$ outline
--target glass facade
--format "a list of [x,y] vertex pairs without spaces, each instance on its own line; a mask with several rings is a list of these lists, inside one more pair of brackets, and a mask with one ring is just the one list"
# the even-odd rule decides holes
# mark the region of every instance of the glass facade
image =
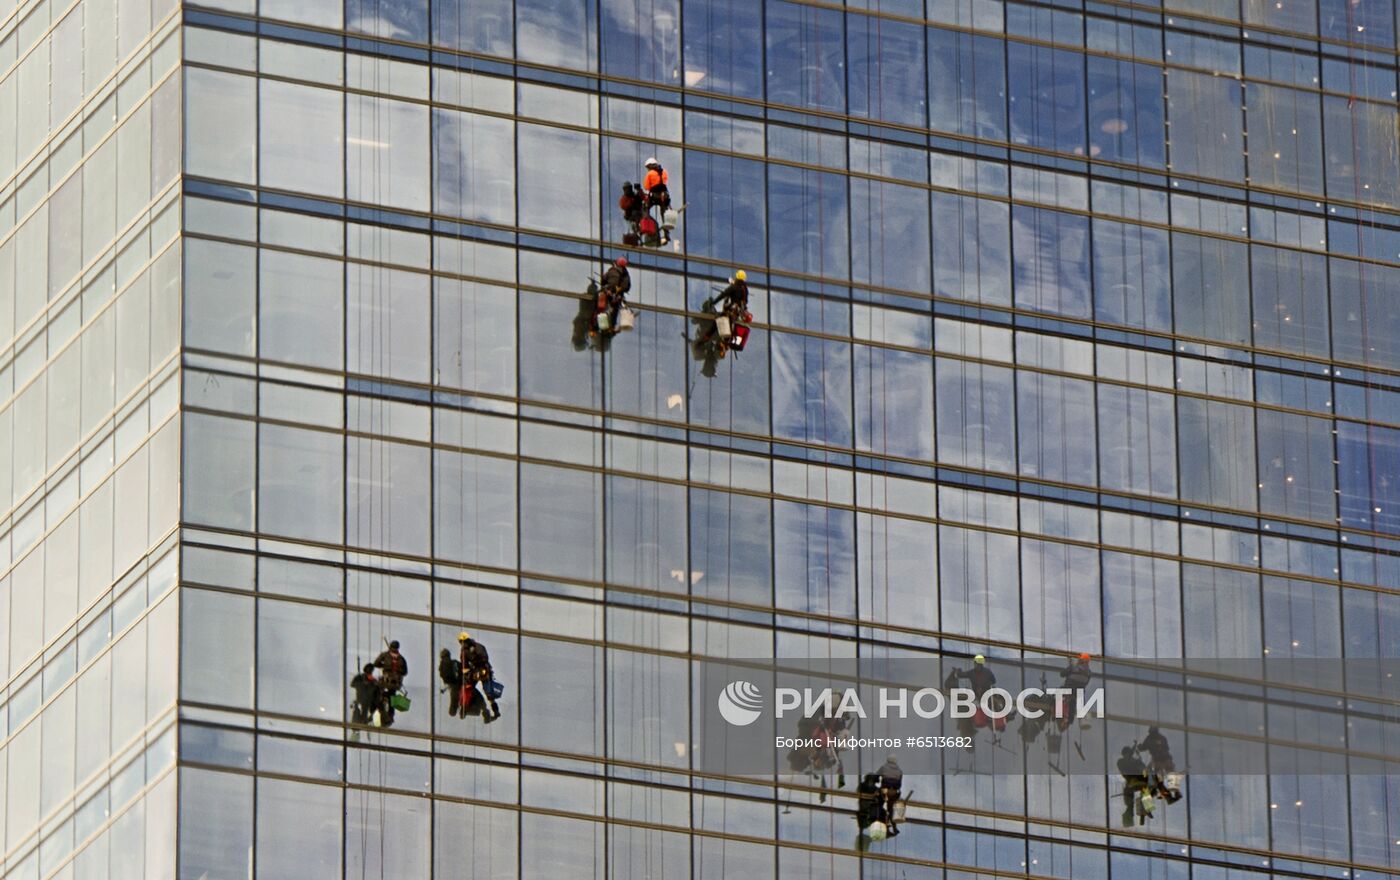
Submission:
[[[1389,0],[1055,0],[645,0],[0,0],[0,638],[0,876],[7,878],[653,878],[792,877],[1233,880],[1400,877],[1400,777],[1193,774],[1185,798],[1144,828],[1120,828],[1114,778],[919,776],[903,835],[858,853],[851,788],[825,794],[805,776],[762,779],[694,772],[695,717],[714,709],[691,675],[698,658],[1106,655],[1119,658],[1400,658],[1400,175],[1396,6]],[[449,717],[435,666],[463,627],[486,644],[506,692],[498,722]],[[391,638],[403,643],[413,704],[389,730],[350,725],[348,679]],[[651,155],[666,165],[682,218],[672,246],[630,250],[616,197]],[[737,267],[748,271],[755,328],[747,349],[707,371],[691,350],[701,306]],[[609,259],[629,257],[638,327],[602,350],[574,336],[584,290]]]

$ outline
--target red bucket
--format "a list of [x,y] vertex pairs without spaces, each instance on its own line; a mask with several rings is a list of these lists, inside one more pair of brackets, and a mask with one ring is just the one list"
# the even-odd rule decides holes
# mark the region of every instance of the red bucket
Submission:
[[729,346],[736,351],[743,351],[750,333],[750,327],[740,324],[734,328],[734,332]]

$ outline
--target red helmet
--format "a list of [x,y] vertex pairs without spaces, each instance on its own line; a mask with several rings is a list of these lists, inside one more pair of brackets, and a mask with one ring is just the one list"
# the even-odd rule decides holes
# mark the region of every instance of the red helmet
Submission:
[[615,260],[615,265],[620,268],[625,268],[628,264],[628,260],[624,257],[620,257]]

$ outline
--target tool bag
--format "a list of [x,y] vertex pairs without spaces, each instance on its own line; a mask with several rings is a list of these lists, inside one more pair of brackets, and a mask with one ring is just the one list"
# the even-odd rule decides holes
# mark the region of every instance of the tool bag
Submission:
[[732,339],[730,343],[731,348],[736,351],[743,351],[750,333],[750,329],[747,325],[740,324],[735,327]]

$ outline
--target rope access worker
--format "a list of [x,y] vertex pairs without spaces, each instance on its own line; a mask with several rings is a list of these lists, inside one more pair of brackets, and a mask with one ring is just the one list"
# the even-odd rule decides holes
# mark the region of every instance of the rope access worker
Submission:
[[[752,315],[748,310],[749,290],[746,281],[746,272],[742,269],[735,272],[726,288],[706,305],[717,315],[716,323],[704,341],[714,338],[719,358],[724,358],[730,348],[742,351],[748,334],[747,324],[752,321]],[[725,319],[724,324],[719,321],[720,316]]]
[[636,235],[639,231],[638,226],[645,213],[645,208],[643,196],[631,181],[623,183],[622,193],[618,203],[624,219],[628,223],[630,233]]
[[440,657],[438,671],[445,690],[449,693],[449,716],[457,717],[461,703],[462,669],[460,661],[454,658],[449,648],[443,648],[440,652]]
[[630,289],[631,281],[627,267],[629,263],[625,257],[619,257],[603,274],[600,282],[592,333],[597,334],[615,335],[620,330],[618,322],[622,309],[626,306],[625,298]]
[[649,157],[645,163],[647,171],[642,183],[642,188],[644,195],[644,208],[649,212],[653,207],[658,209],[657,221],[661,232],[660,244],[664,245],[669,242],[668,228],[665,221],[665,214],[672,204],[668,188],[668,174],[655,157]]
[[[1136,749],[1125,745],[1117,762],[1117,768],[1124,781],[1123,800],[1125,807],[1122,819],[1124,827],[1131,825],[1135,812],[1139,819],[1139,824],[1144,824],[1151,811],[1143,806],[1144,794],[1148,789],[1147,768],[1138,755]],[[1150,803],[1150,794],[1147,799]]]
[[899,800],[902,786],[903,772],[899,766],[895,755],[890,754],[886,761],[877,771],[879,778],[879,794],[883,804],[883,814],[888,836],[894,836],[898,834],[896,806]]
[[1165,799],[1169,803],[1174,803],[1182,797],[1179,788],[1169,783],[1169,779],[1175,776],[1175,764],[1168,741],[1156,725],[1149,727],[1148,734],[1143,740],[1139,747],[1141,751],[1146,751],[1150,758],[1148,770],[1152,779],[1153,793]]
[[885,812],[885,803],[880,792],[880,777],[878,773],[866,773],[857,784],[857,808],[856,817],[860,834],[874,840],[884,840],[888,833]]
[[390,642],[387,649],[379,654],[372,665],[382,671],[382,684],[384,697],[381,715],[383,726],[392,726],[395,710],[393,703],[394,696],[402,690],[404,680],[409,671],[406,659],[400,652],[400,643],[395,640]]
[[353,677],[350,684],[356,696],[352,705],[352,723],[366,725],[373,724],[375,712],[383,710],[384,702],[384,692],[380,681],[374,677],[375,666],[371,663],[364,665],[360,673]]
[[[501,713],[496,699],[494,674],[486,648],[479,642],[473,639],[467,631],[459,633],[460,661],[462,676],[460,710],[464,718],[468,707],[477,699],[483,700],[488,711],[483,712],[484,723],[490,723],[500,717]],[[480,682],[485,692],[476,687]]]
[[1056,715],[1059,726],[1062,730],[1069,725],[1071,712],[1070,705],[1071,698],[1078,699],[1078,695],[1088,686],[1092,677],[1090,666],[1091,655],[1086,652],[1081,652],[1076,659],[1071,660],[1061,673],[1062,687],[1072,691],[1071,695],[1059,697],[1056,708]]
[[[996,685],[996,676],[987,665],[985,655],[978,654],[973,657],[974,666],[971,671],[955,670],[953,677],[957,679],[967,679],[973,692],[978,707],[971,721],[974,729],[985,727],[990,723],[998,733],[1006,728],[1006,717],[990,719],[981,707],[982,698],[985,693]],[[960,730],[965,733],[965,728],[960,723]]]

